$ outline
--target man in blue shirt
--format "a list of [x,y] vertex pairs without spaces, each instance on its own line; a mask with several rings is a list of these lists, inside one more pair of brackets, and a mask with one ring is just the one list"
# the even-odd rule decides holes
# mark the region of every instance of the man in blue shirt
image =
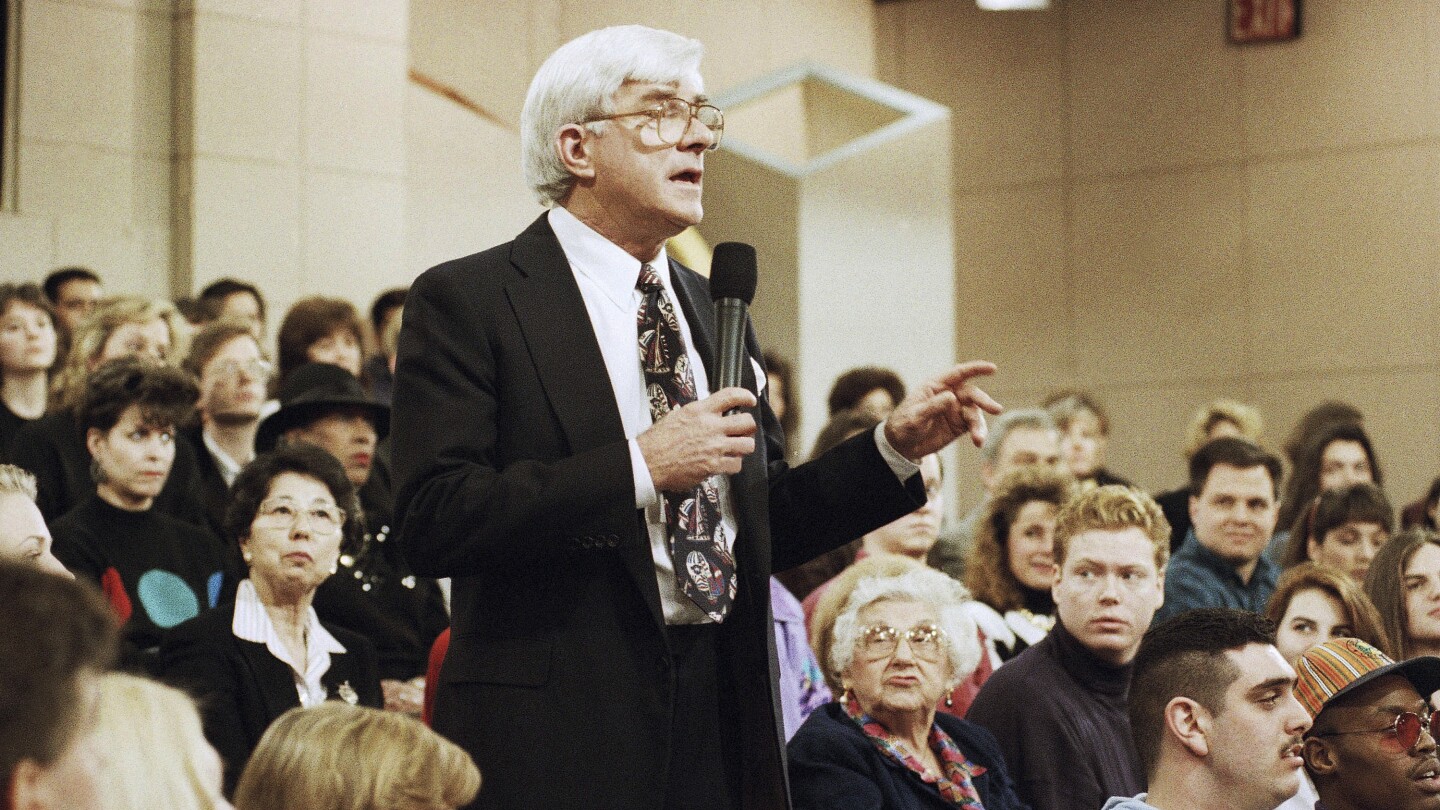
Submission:
[[1164,604],[1155,617],[1155,622],[1200,607],[1224,607],[1261,612],[1275,588],[1280,568],[1262,554],[1276,525],[1282,469],[1279,458],[1244,439],[1224,437],[1204,445],[1190,460],[1190,512],[1194,530],[1167,566]]

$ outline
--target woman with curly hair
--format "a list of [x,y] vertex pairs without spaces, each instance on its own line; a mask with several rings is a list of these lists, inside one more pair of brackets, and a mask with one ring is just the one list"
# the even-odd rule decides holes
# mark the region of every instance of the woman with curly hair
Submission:
[[973,617],[989,640],[992,663],[997,667],[1044,637],[1054,623],[1055,605],[1049,589],[1054,576],[1053,540],[1058,512],[1074,491],[1072,479],[1057,470],[1041,466],[1028,466],[1009,473],[1000,483],[977,528],[976,539],[967,562],[964,582],[976,599],[968,604]]

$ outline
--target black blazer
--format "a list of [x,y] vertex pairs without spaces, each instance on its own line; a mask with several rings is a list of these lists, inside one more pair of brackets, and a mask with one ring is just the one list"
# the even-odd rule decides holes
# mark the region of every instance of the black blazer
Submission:
[[202,425],[197,424],[181,430],[179,434],[191,448],[196,464],[196,477],[193,483],[193,489],[203,510],[206,526],[219,537],[225,538],[224,517],[229,504],[229,487],[225,482],[216,460],[204,442]]
[[[232,631],[235,604],[225,604],[170,629],[159,651],[159,676],[196,696],[200,706],[205,734],[225,763],[225,793],[231,794],[245,765],[268,725],[286,711],[300,705],[293,675],[288,665],[273,656],[264,644],[239,639]],[[366,638],[341,628],[321,623],[348,652],[331,656],[331,667],[321,679],[332,699],[340,699],[341,685],[348,682],[360,705],[383,708],[375,650]]]
[[[651,550],[635,497],[629,452],[610,380],[581,295],[560,245],[543,215],[513,242],[427,270],[410,288],[400,341],[391,434],[402,547],[417,574],[452,577],[453,636],[436,691],[434,727],[469,751],[486,778],[476,806],[509,810],[574,807],[636,809],[661,808],[671,750],[669,729],[674,686]],[[742,756],[744,806],[770,810],[787,807],[768,584],[772,568],[787,569],[915,509],[925,498],[916,475],[902,487],[867,433],[794,470],[786,467],[778,422],[764,402],[754,410],[758,447],[730,483],[736,508],[738,597],[720,632],[726,749]],[[711,363],[716,330],[706,279],[672,261],[673,286],[700,355]],[[761,356],[752,331],[746,338],[751,357]],[[745,384],[756,391],[748,363]]]
[[[791,782],[796,810],[954,810],[954,805],[943,798],[936,787],[881,752],[858,725],[853,722],[838,703],[830,703],[813,712],[788,744]],[[982,726],[939,712],[934,719],[953,740],[970,762],[987,770],[972,780],[986,810],[1030,810],[1017,795],[995,738]]]

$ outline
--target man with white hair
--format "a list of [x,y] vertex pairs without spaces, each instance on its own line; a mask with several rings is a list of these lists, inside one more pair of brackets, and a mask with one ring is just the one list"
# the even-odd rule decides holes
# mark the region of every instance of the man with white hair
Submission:
[[995,369],[983,361],[958,365],[907,397],[884,424],[793,470],[785,464],[779,425],[759,394],[758,341],[747,329],[743,386],[712,391],[712,350],[718,335],[705,279],[667,257],[664,241],[700,221],[704,154],[717,145],[725,122],[703,93],[698,42],[666,32],[629,25],[593,32],[563,46],[539,68],[521,116],[526,178],[549,210],[512,242],[428,270],[410,288],[399,346],[392,430],[401,544],[417,574],[453,577],[453,636],[438,682],[433,724],[472,754],[486,780],[476,807],[729,810],[788,807],[774,680],[768,577],[914,510],[924,496],[916,461],[962,435],[983,441],[984,412],[1000,408],[970,381]]

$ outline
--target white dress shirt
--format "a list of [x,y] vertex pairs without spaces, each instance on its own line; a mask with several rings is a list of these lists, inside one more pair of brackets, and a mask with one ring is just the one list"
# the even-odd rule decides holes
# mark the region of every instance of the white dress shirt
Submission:
[[[629,447],[637,508],[644,510],[663,612],[667,624],[696,624],[713,621],[676,585],[662,500],[657,494],[649,470],[635,437],[654,424],[646,395],[638,343],[637,320],[643,297],[636,286],[642,263],[576,218],[563,207],[552,207],[547,218],[572,268],[605,363]],[[699,400],[711,394],[705,363],[696,348],[682,308],[674,296],[668,259],[664,246],[649,263],[662,280],[683,337]],[[735,509],[727,476],[713,476],[721,505],[721,520],[728,549],[732,549],[736,530]],[[920,467],[894,451],[877,427],[877,443],[889,466],[903,482],[916,473]],[[753,357],[759,389],[764,392],[765,378]]]
[[202,428],[201,434],[203,443],[213,458],[224,483],[228,487],[232,486],[243,465],[235,461],[213,438],[208,431]]
[[263,643],[274,657],[288,665],[292,671],[300,703],[304,707],[319,705],[327,699],[327,691],[320,681],[330,667],[331,654],[344,654],[346,650],[321,624],[313,607],[309,609],[306,632],[306,661],[295,661],[282,642],[251,581],[247,578],[240,583],[237,590],[232,632],[240,639],[256,643]]

